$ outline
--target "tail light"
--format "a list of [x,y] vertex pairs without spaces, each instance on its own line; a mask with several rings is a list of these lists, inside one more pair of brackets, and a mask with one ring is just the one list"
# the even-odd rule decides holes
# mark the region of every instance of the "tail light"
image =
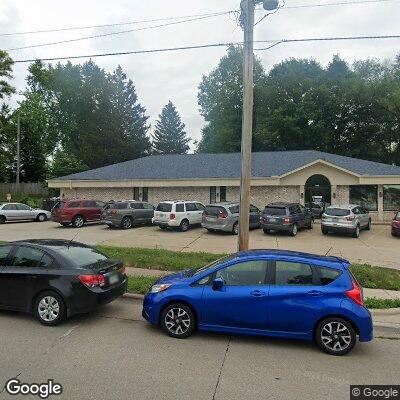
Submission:
[[283,224],[290,224],[292,222],[291,218],[285,218],[283,222],[285,223]]
[[104,275],[99,274],[101,275],[79,275],[78,277],[79,281],[85,285],[85,286],[90,288],[97,287],[101,287],[105,285],[105,279]]
[[174,220],[176,217],[177,216],[173,213],[171,213],[170,216],[170,220]]
[[352,300],[357,304],[363,306],[364,306],[364,302],[363,293],[362,289],[356,281],[353,281],[353,288],[345,292],[346,296],[350,298]]
[[228,218],[228,213],[225,211],[221,211],[218,216],[219,219],[224,219]]
[[348,221],[352,221],[356,218],[353,216],[347,216],[346,219]]
[[400,227],[400,221],[396,220],[394,220],[392,224],[392,225],[396,227]]

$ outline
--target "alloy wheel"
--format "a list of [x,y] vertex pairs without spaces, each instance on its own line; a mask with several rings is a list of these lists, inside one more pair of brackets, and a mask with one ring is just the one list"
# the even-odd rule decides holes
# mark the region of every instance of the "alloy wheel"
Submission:
[[123,222],[122,222],[124,230],[125,229],[130,229],[132,226],[132,220],[129,218],[124,218]]
[[236,235],[238,235],[239,231],[239,227],[238,223],[236,223],[233,228],[233,233]]
[[44,222],[46,220],[46,216],[44,214],[40,214],[38,217],[38,221],[40,222]]
[[352,339],[351,333],[347,327],[341,322],[329,322],[322,327],[321,334],[321,340],[324,346],[328,349],[333,352],[341,352],[345,350],[350,346]]
[[292,235],[295,236],[297,235],[298,231],[298,229],[297,224],[294,224],[292,230]]
[[165,317],[165,325],[168,330],[175,335],[183,335],[189,330],[191,323],[190,316],[184,309],[176,307],[178,308],[173,308],[168,311]]
[[185,232],[189,229],[189,222],[185,220],[183,221],[182,221],[181,225],[181,229],[184,233]]
[[73,225],[77,228],[79,228],[83,226],[84,224],[84,220],[81,216],[75,218],[74,223]]
[[51,322],[57,319],[60,313],[60,306],[58,302],[54,297],[50,296],[46,296],[41,299],[38,305],[38,313],[41,319],[42,319],[46,322]]

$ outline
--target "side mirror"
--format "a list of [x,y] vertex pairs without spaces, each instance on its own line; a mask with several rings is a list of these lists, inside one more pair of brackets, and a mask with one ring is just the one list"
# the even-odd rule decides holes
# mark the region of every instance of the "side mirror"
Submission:
[[224,280],[221,278],[217,278],[213,280],[212,287],[213,290],[219,290],[223,287],[224,283]]

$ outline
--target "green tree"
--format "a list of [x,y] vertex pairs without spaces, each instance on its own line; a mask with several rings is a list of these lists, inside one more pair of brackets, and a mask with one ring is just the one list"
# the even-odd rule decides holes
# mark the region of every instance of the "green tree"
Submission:
[[185,154],[189,149],[189,145],[190,140],[185,131],[185,125],[181,120],[181,118],[176,108],[170,100],[167,105],[164,106],[155,127],[153,138],[153,152],[156,154]]
[[67,152],[62,149],[59,149],[55,152],[50,168],[49,178],[56,178],[84,171],[89,169],[87,165],[84,164],[72,154]]
[[12,69],[13,61],[5,51],[0,50],[0,100],[3,100],[3,98],[9,96],[15,92],[14,87],[8,82],[12,77]]

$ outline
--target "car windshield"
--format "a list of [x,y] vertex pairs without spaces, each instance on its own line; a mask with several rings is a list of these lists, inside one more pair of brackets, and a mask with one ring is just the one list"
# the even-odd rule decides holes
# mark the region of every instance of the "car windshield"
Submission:
[[278,216],[282,216],[286,215],[286,208],[282,207],[266,207],[264,211],[264,214],[269,215]]
[[79,268],[84,267],[88,267],[97,263],[108,260],[108,257],[103,254],[95,249],[78,245],[76,243],[71,243],[68,247],[67,245],[59,246],[51,246],[56,252],[69,259]]
[[122,210],[123,209],[127,209],[128,207],[128,203],[124,202],[125,203],[115,203],[110,206],[111,209],[118,209]]
[[170,203],[159,203],[157,206],[156,211],[167,212],[171,212],[172,208],[172,204]]
[[215,266],[216,265],[224,262],[234,258],[234,255],[229,255],[222,257],[202,267],[196,268],[191,269],[187,271],[185,275],[188,276],[195,276]]
[[395,217],[395,219],[400,221],[400,213],[399,211]]
[[346,209],[338,208],[328,208],[327,210],[326,208],[325,214],[329,216],[336,216],[340,217],[342,216],[346,216],[350,214],[350,210]]

